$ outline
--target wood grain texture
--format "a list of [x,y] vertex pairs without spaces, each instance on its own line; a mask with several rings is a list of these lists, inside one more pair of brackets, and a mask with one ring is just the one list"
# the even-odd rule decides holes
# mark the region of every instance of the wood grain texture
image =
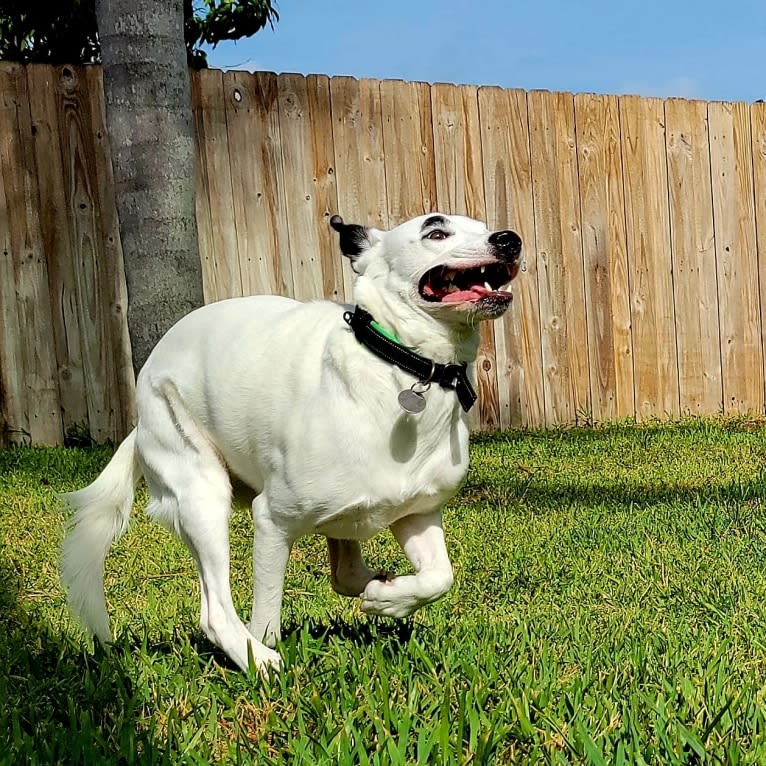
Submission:
[[575,95],[575,116],[577,139],[579,182],[590,374],[593,418],[598,421],[635,416],[633,351],[626,243],[625,208],[618,100],[615,96]]
[[[331,214],[384,229],[437,208],[486,220],[492,230],[511,228],[521,235],[525,249],[512,307],[502,321],[482,324],[477,376],[481,400],[472,427],[534,427],[590,419],[764,411],[766,271],[761,262],[766,234],[766,106],[548,93],[317,76],[203,72],[193,74],[193,103],[198,144],[197,213],[207,301],[238,294],[275,293],[299,297],[351,298],[352,273],[327,222]],[[99,68],[0,65],[0,443],[60,443],[67,433],[102,441],[121,438],[134,422],[134,386],[126,319],[126,293]]]
[[114,289],[114,281],[125,276],[115,261],[117,254],[107,238],[116,233],[114,228],[107,234],[104,229],[105,210],[111,206],[112,227],[116,225],[113,185],[106,186],[105,163],[112,164],[108,148],[97,136],[106,134],[102,107],[95,97],[102,83],[90,67],[63,67],[59,69],[57,109],[60,143],[63,153],[64,180],[68,195],[67,204],[74,258],[73,268],[78,296],[83,366],[91,437],[98,442],[116,439],[125,432],[125,414],[119,395],[121,391],[129,396],[127,374],[123,369],[119,386],[116,364],[124,362],[115,351],[122,340],[114,334],[120,323],[114,324],[112,313],[119,301],[120,288]]
[[20,300],[17,273],[24,258],[23,251],[19,251],[19,220],[25,220],[24,208],[25,202],[20,169],[19,108],[23,108],[18,91],[19,67],[2,62],[0,66],[0,181],[0,298],[0,404],[3,412],[0,421],[0,445],[31,443],[32,437],[29,419],[29,399],[25,381],[25,360],[24,347],[27,343]]
[[345,297],[345,289],[343,269],[343,258],[338,247],[337,234],[329,225],[330,217],[338,211],[332,113],[328,77],[321,75],[308,75],[307,82],[311,139],[311,154],[313,165],[312,183],[313,217],[319,251],[322,279],[322,295],[329,300],[342,301]]
[[679,413],[678,373],[669,214],[663,101],[656,99],[641,99],[633,96],[620,98],[620,110],[626,210],[626,226],[633,336],[636,412],[636,418],[675,416]]
[[230,152],[223,74],[220,70],[198,70],[192,76],[192,106],[195,125],[198,158],[197,201],[198,232],[205,301],[209,302],[244,295],[238,248],[237,223],[234,214],[234,199],[231,173]]
[[360,126],[360,147],[362,155],[362,167],[365,203],[366,207],[363,221],[368,225],[383,229],[391,227],[386,190],[386,177],[381,93],[379,80],[363,79],[359,82]]
[[288,295],[292,289],[292,271],[288,267],[289,286],[283,269],[284,259],[288,257],[289,249],[283,196],[281,192],[282,165],[281,161],[276,76],[256,75],[240,71],[229,71],[224,74],[224,82],[230,170],[239,263],[244,295],[269,294]]
[[85,128],[91,165],[85,171],[91,178],[94,206],[91,212],[94,226],[100,314],[103,325],[102,341],[104,345],[103,362],[106,366],[107,388],[110,400],[111,440],[117,442],[126,436],[135,425],[135,380],[127,318],[128,303],[123,256],[115,198],[111,151],[106,125],[106,117],[102,98],[103,88],[101,69],[95,67],[85,67],[79,70],[84,88],[89,95],[89,108],[87,112],[90,122]]
[[576,422],[591,411],[585,296],[580,218],[579,194],[573,98],[570,94],[534,91],[528,97],[535,222],[535,239],[537,245],[541,335],[545,386],[545,411],[547,425]]
[[759,274],[756,242],[751,131],[749,110],[745,104],[719,102],[709,104],[710,155],[718,285],[724,413],[761,412],[764,402],[763,356],[759,288]]
[[[766,349],[766,323],[764,319],[766,308],[766,103],[753,103],[750,108],[754,178],[754,192],[756,232],[762,328],[761,345],[762,349]],[[766,352],[763,359],[766,368]]]
[[429,86],[425,82],[381,81],[380,88],[385,173],[388,208],[388,226],[392,228],[414,217],[433,211],[436,200],[432,118]]
[[[93,98],[101,84],[89,67],[63,67],[58,70],[57,105],[57,119],[63,159],[64,181],[67,192],[67,206],[74,260],[72,267],[75,276],[81,329],[81,347],[90,433],[97,442],[116,439],[123,430],[123,415],[118,393],[114,348],[118,341],[114,337],[109,300],[114,297],[112,283],[124,273],[113,267],[114,248],[108,246],[103,228],[102,209],[113,203],[113,187],[107,190],[99,182],[99,171],[112,158],[104,154],[104,145],[96,139],[99,131],[105,132],[100,104]],[[100,191],[108,198],[101,199]]]
[[285,210],[293,278],[293,297],[302,300],[321,298],[323,286],[318,227],[320,223],[316,221],[314,198],[314,160],[312,154],[312,141],[310,108],[307,79],[301,75],[285,74],[278,77],[279,120],[284,178],[284,190]]
[[[50,329],[52,322],[46,254],[39,217],[40,208],[39,181],[36,171],[27,79],[23,67],[14,67],[12,76],[17,106],[16,140],[2,151],[5,178],[13,174],[8,159],[23,170],[21,177],[6,189],[6,194],[11,196],[11,248],[14,255],[16,299],[19,316],[19,328],[22,334],[22,355],[27,403],[27,419],[31,443],[57,445],[63,442],[62,421],[59,397],[54,339]],[[7,148],[11,149],[10,159],[5,152]]]
[[125,318],[113,315],[117,310],[124,311],[124,287],[114,282],[124,278],[114,243],[107,238],[116,236],[113,189],[105,163],[110,162],[104,142],[103,107],[98,97],[100,81],[88,68],[63,66],[58,68],[30,67],[27,72],[35,134],[35,151],[40,183],[42,222],[48,261],[62,407],[66,432],[86,432],[96,441],[114,440],[124,433],[132,418],[132,373],[125,369]]
[[[434,141],[436,208],[445,213],[463,215],[482,221],[486,220],[481,142],[479,122],[477,88],[469,86],[457,86],[438,84],[431,87],[431,95]],[[492,430],[500,428],[500,420],[493,325],[484,321],[480,327],[480,343],[474,370],[479,398],[476,408],[471,412],[470,421],[473,428]]]
[[675,311],[677,331],[680,407],[682,414],[696,414],[722,411],[721,350],[719,332],[719,317],[708,128],[706,102],[672,99],[665,102],[671,245],[673,258]]
[[[337,212],[348,222],[383,229],[388,227],[385,174],[382,140],[382,124],[379,83],[373,80],[358,80],[348,77],[335,77],[330,80],[330,89],[337,202]],[[345,300],[352,301],[354,273],[347,258],[342,258],[342,268]],[[336,240],[335,249],[340,252]]]
[[540,320],[532,180],[526,95],[524,91],[493,88],[480,88],[478,93],[487,220],[491,229],[512,229],[520,235],[523,243],[523,255],[519,274],[513,284],[514,301],[510,309],[494,326],[498,388],[498,405],[501,427],[539,427],[545,423],[544,400],[544,385],[540,333]]
[[82,346],[87,329],[81,326],[76,254],[73,242],[73,230],[68,213],[64,152],[58,122],[57,97],[59,74],[55,68],[44,66],[31,66],[27,70],[31,117],[35,133],[34,145],[39,183],[40,207],[40,221],[47,251],[50,255],[48,261],[53,333],[56,351],[60,402],[64,432],[80,431],[90,433]]

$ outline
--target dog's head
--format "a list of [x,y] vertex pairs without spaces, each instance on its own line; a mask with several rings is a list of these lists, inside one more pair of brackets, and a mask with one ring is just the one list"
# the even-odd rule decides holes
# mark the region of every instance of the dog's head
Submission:
[[484,223],[465,217],[433,213],[410,220],[389,231],[384,231],[354,224],[345,224],[340,216],[333,216],[329,222],[340,235],[340,244],[343,254],[350,258],[355,272],[398,295],[401,300],[415,305],[443,321],[473,322],[477,320],[497,318],[505,312],[511,301],[510,283],[519,271],[522,241],[515,232],[507,230],[490,232]]

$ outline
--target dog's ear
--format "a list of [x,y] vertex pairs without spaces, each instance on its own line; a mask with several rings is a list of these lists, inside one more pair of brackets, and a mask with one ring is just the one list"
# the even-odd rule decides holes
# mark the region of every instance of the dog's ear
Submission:
[[344,223],[343,219],[338,215],[333,215],[330,220],[330,224],[339,234],[341,252],[351,260],[352,266],[356,272],[355,261],[379,239],[379,231],[361,225]]

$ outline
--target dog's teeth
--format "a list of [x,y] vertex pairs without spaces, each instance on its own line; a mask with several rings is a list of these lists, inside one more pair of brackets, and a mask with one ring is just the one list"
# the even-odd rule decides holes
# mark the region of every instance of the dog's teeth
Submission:
[[480,273],[483,274],[485,273],[486,266],[484,265],[483,264],[480,268]]
[[493,289],[489,283],[490,282],[485,281],[484,283],[484,287],[489,291],[491,292]]

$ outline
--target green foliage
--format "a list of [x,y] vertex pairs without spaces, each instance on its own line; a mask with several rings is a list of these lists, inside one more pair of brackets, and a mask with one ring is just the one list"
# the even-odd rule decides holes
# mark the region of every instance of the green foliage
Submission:
[[[761,423],[697,420],[687,422],[474,437],[469,481],[445,512],[445,527],[455,570],[455,586],[446,597],[405,622],[365,618],[355,601],[331,594],[322,539],[306,538],[296,544],[287,574],[282,652],[286,669],[266,683],[240,672],[199,633],[195,568],[183,544],[138,511],[147,498],[139,496],[133,525],[107,558],[107,597],[118,638],[110,649],[89,648],[67,615],[55,570],[63,520],[54,495],[91,481],[109,457],[106,448],[0,450],[0,764],[41,763],[209,764],[214,763],[307,764],[764,764],[766,760],[766,427]],[[239,612],[249,611],[251,529],[248,509],[236,508],[232,520],[232,585]],[[364,546],[370,565],[401,571],[407,566],[390,535],[381,535]]]
[[207,66],[207,54],[199,47],[204,44],[213,46],[224,40],[237,40],[254,35],[268,23],[273,27],[274,22],[278,20],[278,13],[272,0],[194,0],[184,0],[185,12],[185,33],[189,63],[196,68],[203,68]]
[[[100,56],[94,0],[0,0],[0,59],[26,63],[39,62],[57,64],[96,63],[100,61]],[[223,40],[235,40],[252,36],[267,24],[273,25],[279,16],[272,0],[184,0],[185,28],[185,39],[189,64],[197,68],[207,67],[207,57],[201,45],[215,45]]]
[[0,0],[0,59],[28,63],[32,62],[47,63],[86,63],[98,61],[99,51],[96,31],[95,0],[72,0],[57,2],[53,0]]

